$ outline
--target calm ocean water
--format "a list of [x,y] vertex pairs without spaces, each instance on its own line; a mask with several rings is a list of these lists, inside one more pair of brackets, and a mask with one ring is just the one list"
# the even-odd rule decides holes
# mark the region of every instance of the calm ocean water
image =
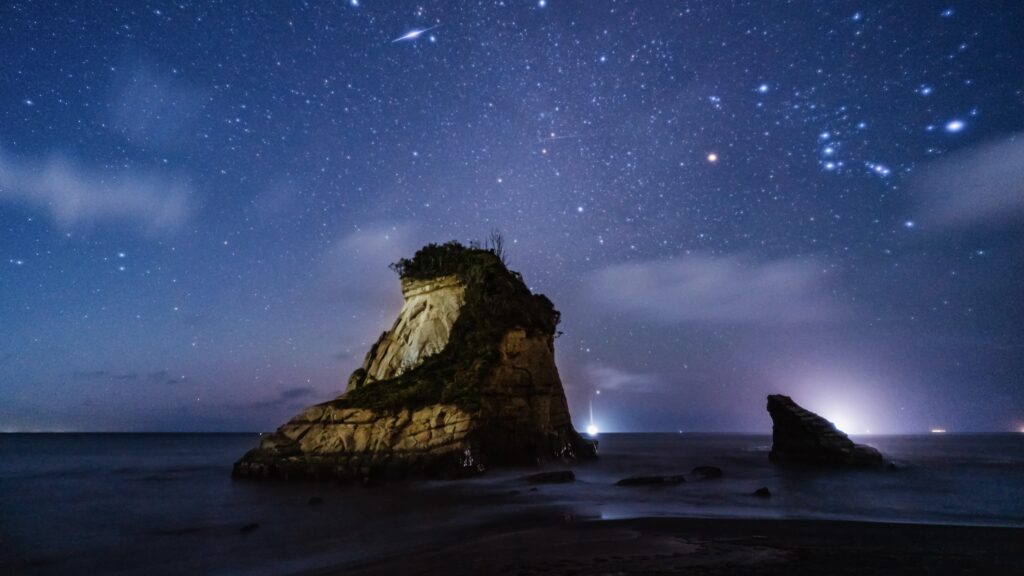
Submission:
[[[575,467],[578,483],[540,486],[534,492],[518,478],[529,471],[501,470],[470,481],[412,483],[371,488],[320,483],[287,484],[232,481],[229,476],[232,461],[257,442],[257,435],[164,435],[46,434],[42,435],[0,435],[0,574],[274,574],[304,572],[368,559],[452,539],[500,524],[560,522],[572,519],[648,516],[690,516],[847,519],[1011,526],[1024,527],[1024,434],[916,436],[862,438],[901,465],[894,471],[818,471],[778,468],[767,462],[768,436],[669,434],[614,434],[601,436],[601,460]],[[624,488],[611,485],[622,476],[687,472],[698,464],[722,467],[725,477],[660,488]],[[772,499],[757,499],[749,494],[762,485],[771,488]]]

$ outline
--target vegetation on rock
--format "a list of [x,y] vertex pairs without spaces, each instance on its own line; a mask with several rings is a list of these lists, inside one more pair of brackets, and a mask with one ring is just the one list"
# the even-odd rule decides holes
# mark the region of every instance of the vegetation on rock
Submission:
[[422,248],[410,259],[402,259],[391,265],[403,280],[425,280],[456,274],[465,286],[464,304],[451,330],[448,343],[443,350],[427,358],[418,366],[394,378],[354,387],[343,396],[329,403],[336,406],[367,408],[379,411],[396,411],[404,408],[413,409],[430,404],[453,404],[467,411],[474,411],[479,407],[481,387],[500,359],[500,346],[505,334],[512,330],[523,329],[530,335],[553,335],[560,318],[551,301],[545,296],[532,294],[523,282],[521,275],[508,269],[503,258],[503,248],[500,236],[493,234],[486,248],[475,244],[468,247],[454,241],[442,244],[430,244]]

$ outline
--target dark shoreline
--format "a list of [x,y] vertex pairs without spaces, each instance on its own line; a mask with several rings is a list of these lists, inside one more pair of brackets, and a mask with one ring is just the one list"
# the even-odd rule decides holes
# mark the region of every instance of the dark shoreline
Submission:
[[1018,528],[816,520],[707,519],[697,518],[641,518],[622,520],[585,520],[538,527],[511,526],[489,530],[449,546],[419,548],[370,562],[308,572],[309,576],[341,575],[430,574],[462,575],[489,574],[699,574],[703,575],[746,574],[770,575],[777,574],[1011,574],[1020,569],[1020,554],[1024,547],[1024,529]]

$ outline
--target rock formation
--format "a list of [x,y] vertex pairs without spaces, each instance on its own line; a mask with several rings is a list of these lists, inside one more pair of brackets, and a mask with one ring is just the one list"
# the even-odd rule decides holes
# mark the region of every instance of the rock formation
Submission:
[[307,409],[266,437],[233,466],[235,477],[304,477],[355,480],[412,476],[447,477],[480,473],[490,466],[535,464],[544,460],[594,457],[597,444],[583,439],[573,428],[554,358],[553,341],[559,314],[545,296],[532,294],[517,273],[508,270],[496,251],[452,244],[427,246],[392,266],[400,275],[404,304],[396,322],[370,349],[361,367],[351,374],[345,394]]
[[859,467],[874,467],[883,465],[882,455],[873,447],[857,444],[851,441],[846,434],[840,431],[829,421],[799,406],[789,396],[779,395],[768,395],[767,409],[773,421],[773,445],[769,456],[772,461],[781,462],[797,462],[829,465]]

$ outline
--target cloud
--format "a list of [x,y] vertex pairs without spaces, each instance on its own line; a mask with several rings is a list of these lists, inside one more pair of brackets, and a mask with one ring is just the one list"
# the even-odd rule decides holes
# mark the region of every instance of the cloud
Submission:
[[112,81],[109,111],[111,129],[119,133],[134,144],[144,148],[173,149],[181,144],[190,134],[194,126],[199,122],[204,107],[208,101],[207,94],[173,75],[159,73],[153,67],[145,65],[125,66]]
[[715,256],[694,253],[683,258],[613,265],[588,274],[584,281],[584,298],[601,313],[636,316],[648,321],[660,323],[697,323],[758,324],[801,323],[831,320],[842,314],[842,310],[831,295],[824,281],[823,266],[813,260],[783,259],[767,261],[758,261],[746,256]]
[[[118,373],[107,370],[77,370],[72,372],[72,378],[77,380],[92,381],[127,382],[132,382],[139,381],[143,378],[142,374],[136,372]],[[173,377],[167,370],[160,370],[151,372],[145,374],[145,379],[148,383],[155,384],[176,384],[185,382],[188,379],[184,376]]]
[[339,301],[355,304],[382,304],[398,294],[397,288],[398,284],[395,273],[388,268],[389,264],[403,257],[408,257],[422,245],[420,231],[415,225],[375,223],[362,226],[336,241],[323,258],[318,291],[320,299],[333,302]]
[[279,398],[282,400],[291,400],[308,397],[317,393],[316,389],[309,387],[293,387],[280,391]]
[[275,397],[268,399],[255,401],[251,403],[251,407],[262,409],[285,407],[292,407],[301,406],[312,402],[312,398],[320,396],[323,392],[311,387],[293,387],[279,390]]
[[1010,220],[1024,216],[1024,135],[1015,135],[1002,141],[982,145],[947,157],[925,168],[913,184],[912,191],[917,199],[918,220],[923,223],[950,228]]
[[602,364],[589,364],[584,367],[584,371],[588,380],[597,390],[616,390],[623,389],[631,391],[645,391],[659,384],[658,378],[651,374],[635,373]]
[[164,232],[180,227],[189,218],[192,190],[188,183],[161,173],[125,168],[101,170],[85,168],[62,156],[55,155],[45,161],[29,160],[8,156],[0,149],[0,202],[10,202],[49,212],[54,221],[63,229],[80,225],[114,221],[125,222],[135,225],[148,232]]

